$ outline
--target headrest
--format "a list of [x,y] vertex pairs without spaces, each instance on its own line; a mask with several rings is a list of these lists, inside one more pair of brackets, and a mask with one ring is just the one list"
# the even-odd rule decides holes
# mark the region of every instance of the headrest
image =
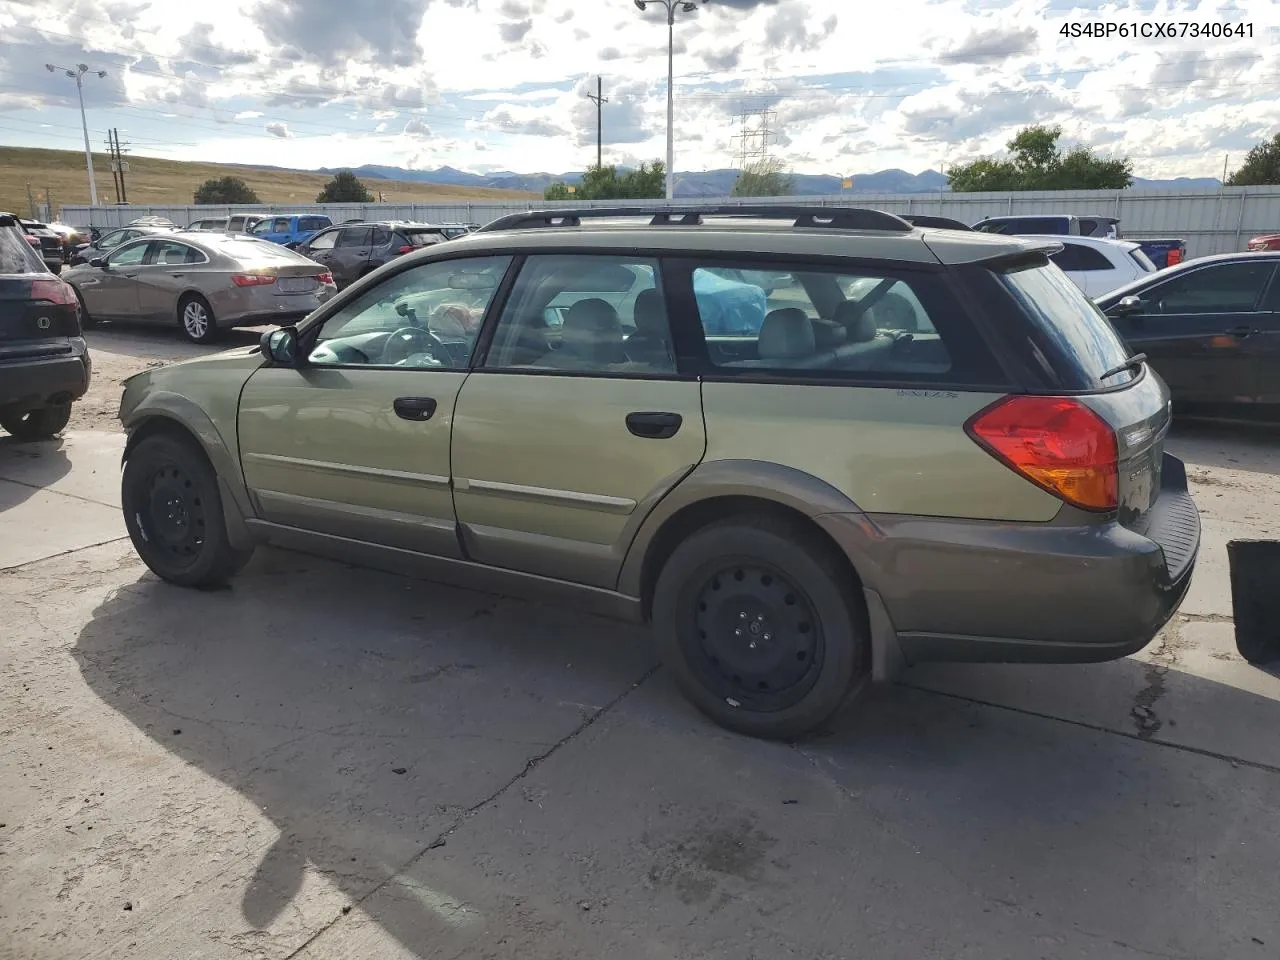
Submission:
[[619,319],[615,310],[608,302],[598,298],[588,298],[577,302],[567,311],[563,324],[563,333],[568,334],[587,335],[600,339],[621,337],[621,328]]
[[646,289],[637,296],[634,307],[634,320],[636,332],[643,335],[666,338],[667,334],[667,320],[663,298],[657,289]]
[[874,319],[854,301],[844,301],[837,309],[833,319],[846,329],[846,339],[850,342],[867,342],[875,339],[877,331]]
[[816,343],[813,326],[804,311],[798,308],[785,308],[770,312],[763,321],[758,342],[758,352],[760,359],[793,359],[809,356],[816,352]]
[[831,320],[815,319],[811,321],[814,330],[815,338],[818,348],[833,348],[847,341],[845,327]]

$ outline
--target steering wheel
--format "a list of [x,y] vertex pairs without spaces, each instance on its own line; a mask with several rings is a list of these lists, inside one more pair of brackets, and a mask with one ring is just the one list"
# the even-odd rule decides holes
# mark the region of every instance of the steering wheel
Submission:
[[449,354],[443,343],[431,332],[426,328],[409,326],[397,329],[389,336],[382,349],[383,356],[382,364],[392,365],[402,362],[415,353],[425,353],[439,364],[446,365],[449,361]]

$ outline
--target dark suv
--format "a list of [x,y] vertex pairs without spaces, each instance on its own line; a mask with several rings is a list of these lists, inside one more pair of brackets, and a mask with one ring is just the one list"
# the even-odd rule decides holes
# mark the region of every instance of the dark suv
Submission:
[[61,236],[47,225],[38,221],[21,218],[13,218],[17,226],[25,235],[27,243],[40,255],[46,268],[54,274],[60,273],[64,259]]
[[48,438],[67,426],[72,402],[86,393],[91,373],[90,357],[81,333],[79,307],[73,289],[62,279],[49,273],[27,240],[16,217],[0,213],[0,426],[20,440]]
[[399,221],[351,222],[323,231],[297,247],[298,252],[329,268],[338,287],[342,288],[399,256],[450,239],[451,227]]

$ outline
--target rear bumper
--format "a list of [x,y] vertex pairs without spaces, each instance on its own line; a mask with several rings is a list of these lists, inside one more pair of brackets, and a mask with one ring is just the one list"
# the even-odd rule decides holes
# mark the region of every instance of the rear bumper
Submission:
[[[67,338],[67,349],[61,352],[44,356],[4,351],[0,351],[0,408],[38,409],[54,402],[79,399],[87,391],[91,373],[91,364],[85,341],[81,337]],[[38,346],[32,343],[32,354]]]
[[1146,646],[1176,611],[1190,584],[1200,541],[1199,515],[1186,487],[1185,467],[1176,458],[1166,455],[1161,496],[1138,531],[1117,523],[1010,523],[890,516],[825,515],[816,519],[846,550],[862,576],[873,613],[877,673],[884,675],[896,663],[955,661],[1071,663],[1106,661],[1134,653]]

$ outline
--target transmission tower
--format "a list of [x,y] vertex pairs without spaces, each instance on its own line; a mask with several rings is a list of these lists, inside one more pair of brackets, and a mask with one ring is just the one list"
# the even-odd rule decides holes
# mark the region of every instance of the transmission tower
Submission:
[[762,161],[768,159],[770,147],[776,142],[776,136],[774,132],[776,113],[769,110],[752,111],[744,110],[739,116],[740,132],[731,139],[738,143],[739,168],[745,171],[753,161]]

